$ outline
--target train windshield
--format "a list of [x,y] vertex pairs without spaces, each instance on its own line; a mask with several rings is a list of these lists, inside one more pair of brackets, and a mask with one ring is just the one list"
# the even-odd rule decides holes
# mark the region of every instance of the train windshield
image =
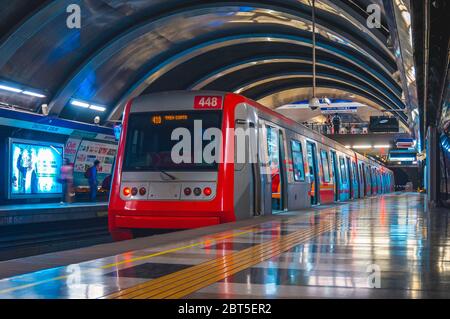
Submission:
[[[220,111],[205,111],[164,112],[131,113],[128,122],[123,171],[188,171],[192,170],[207,171],[213,171],[218,169],[218,155],[221,137],[217,137],[218,134],[209,134],[221,131],[221,120],[222,116]],[[212,142],[216,146],[211,148]],[[211,158],[208,154],[213,156],[213,161]]]

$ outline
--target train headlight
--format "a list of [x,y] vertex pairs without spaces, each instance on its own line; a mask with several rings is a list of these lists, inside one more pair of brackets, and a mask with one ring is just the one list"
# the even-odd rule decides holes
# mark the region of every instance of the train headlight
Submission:
[[196,196],[200,196],[202,192],[201,188],[197,187],[193,189],[195,190],[193,191]]
[[125,196],[129,196],[131,193],[131,189],[129,187],[125,187],[123,190],[123,195]]
[[187,196],[191,195],[192,191],[191,188],[187,187],[185,188],[184,189],[184,194]]
[[205,187],[203,190],[204,195],[206,196],[210,196],[212,192],[212,189],[209,187]]
[[145,187],[141,187],[139,190],[139,194],[142,196],[144,196],[146,193],[146,188]]
[[134,186],[131,190],[131,194],[132,196],[136,196],[138,192],[138,189],[135,187]]

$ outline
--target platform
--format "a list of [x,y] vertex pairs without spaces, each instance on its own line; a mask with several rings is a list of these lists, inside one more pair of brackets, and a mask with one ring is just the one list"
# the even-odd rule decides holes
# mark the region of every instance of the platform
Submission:
[[4,205],[0,205],[0,226],[6,226],[22,224],[27,224],[45,222],[49,222],[66,220],[83,219],[89,218],[102,217],[107,215],[107,202],[80,202],[78,203],[63,204],[59,203],[42,203],[26,204]]
[[77,250],[20,259],[0,263],[0,298],[450,298],[450,258],[447,211],[425,212],[423,195],[412,193],[397,193],[302,211],[285,213],[270,217],[160,235]]

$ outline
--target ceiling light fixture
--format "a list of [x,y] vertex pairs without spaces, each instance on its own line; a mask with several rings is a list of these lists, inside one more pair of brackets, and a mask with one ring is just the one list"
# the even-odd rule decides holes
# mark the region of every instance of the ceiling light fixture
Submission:
[[5,84],[0,84],[0,90],[8,91],[11,92],[15,93],[19,93],[35,97],[44,98],[47,96],[43,94],[38,92],[31,91],[27,89],[23,89],[19,87],[7,85]]
[[20,89],[4,85],[0,85],[0,89],[16,93],[20,93],[23,91]]
[[92,104],[91,104],[87,102],[75,99],[70,100],[70,104],[75,106],[84,108],[88,108],[92,110],[102,112],[106,111],[107,108],[103,106]]
[[92,103],[89,107],[90,109],[98,111],[103,112],[107,109],[106,108],[102,106],[92,105]]
[[46,96],[42,94],[30,91],[23,91],[22,93],[26,95],[32,96],[34,97],[45,98]]
[[77,100],[72,100],[70,103],[75,106],[86,108],[89,108],[89,103],[84,102]]

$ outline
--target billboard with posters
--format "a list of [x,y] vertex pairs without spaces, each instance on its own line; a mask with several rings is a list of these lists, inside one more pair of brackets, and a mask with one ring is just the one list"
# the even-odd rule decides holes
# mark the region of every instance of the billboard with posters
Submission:
[[59,181],[59,177],[63,160],[64,145],[60,144],[10,138],[9,141],[9,163],[8,167],[9,183],[8,191],[9,198],[24,198],[31,197],[35,198],[52,197],[59,197],[62,193],[62,186]]
[[[117,144],[88,140],[80,140],[74,161],[74,173],[75,185],[82,186],[87,185],[88,181],[84,176],[85,171],[92,166],[95,160],[99,160],[100,164],[98,168],[98,173],[99,183],[101,183],[104,178],[112,173],[115,158],[117,150]],[[72,141],[71,144],[76,145]]]

